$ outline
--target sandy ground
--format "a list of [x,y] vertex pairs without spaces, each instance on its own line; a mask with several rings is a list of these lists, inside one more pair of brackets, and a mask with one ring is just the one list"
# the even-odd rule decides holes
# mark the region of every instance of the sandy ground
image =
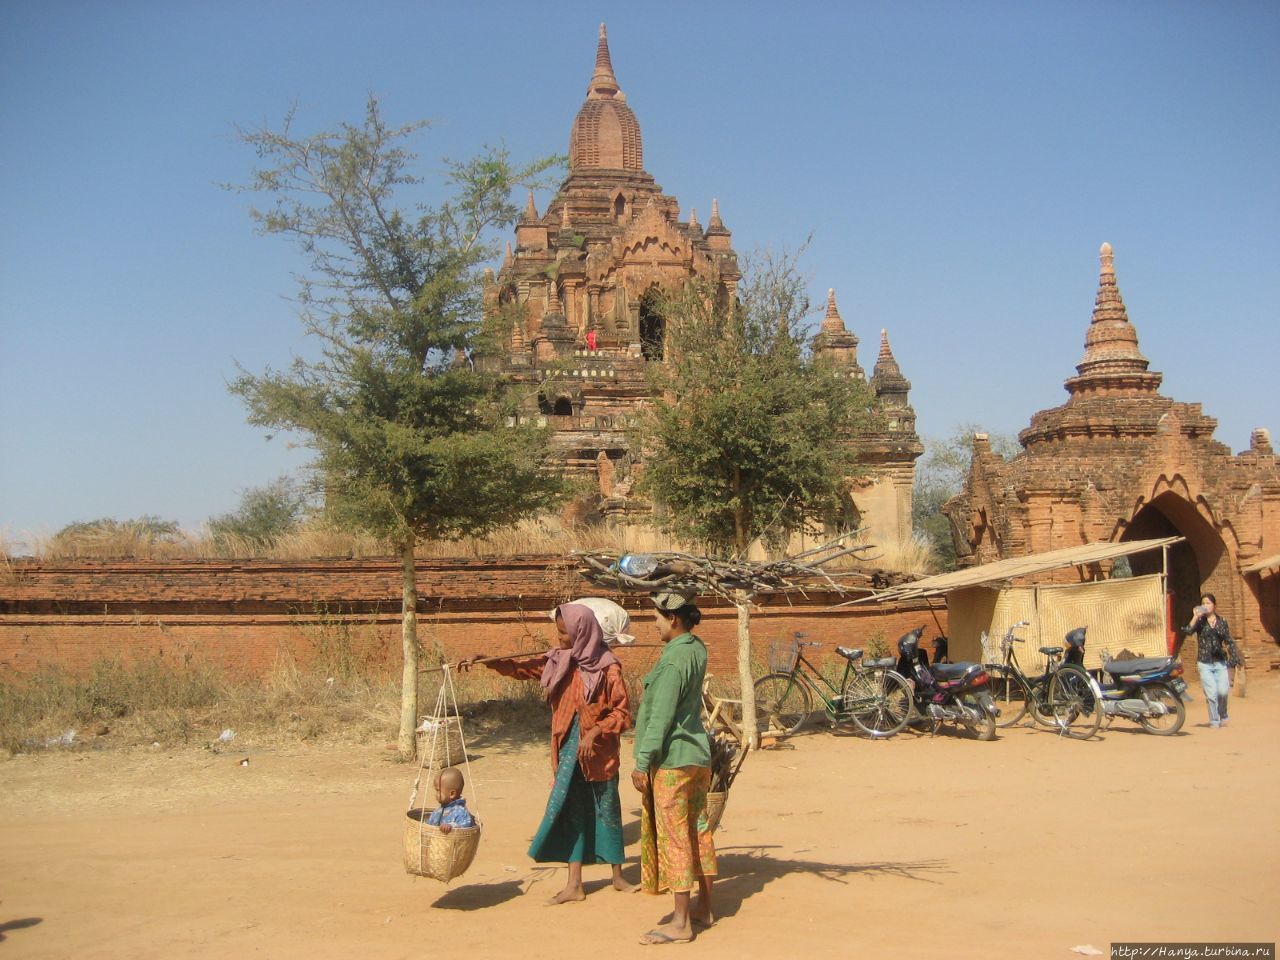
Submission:
[[[711,956],[1072,958],[1074,946],[1125,940],[1277,940],[1280,846],[1273,805],[1280,790],[1280,677],[1252,677],[1248,699],[1233,698],[1231,726],[1209,730],[1197,697],[1183,735],[1161,739],[1119,722],[1095,742],[1071,742],[1031,728],[1015,728],[989,744],[956,735],[904,736],[878,743],[818,732],[749,759],[719,830],[718,925],[681,950]],[[400,831],[413,773],[375,750],[327,747],[272,752],[237,743],[238,752],[140,750],[22,757],[0,764],[0,952],[4,958],[414,958],[424,955],[489,957],[648,956],[636,939],[668,911],[669,900],[608,890],[606,867],[587,868],[588,901],[554,908],[542,905],[564,880],[562,870],[535,867],[524,854],[544,804],[548,772],[544,742],[481,742],[470,796],[487,827],[472,871],[448,887],[403,873]],[[638,833],[635,795],[624,779],[622,796],[630,843]]]

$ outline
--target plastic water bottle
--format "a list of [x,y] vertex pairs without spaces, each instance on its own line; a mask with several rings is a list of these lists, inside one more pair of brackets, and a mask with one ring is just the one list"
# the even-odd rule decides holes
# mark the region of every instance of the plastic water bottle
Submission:
[[657,569],[658,563],[657,559],[651,554],[624,554],[619,561],[619,568],[621,572],[631,577],[641,579],[648,577]]

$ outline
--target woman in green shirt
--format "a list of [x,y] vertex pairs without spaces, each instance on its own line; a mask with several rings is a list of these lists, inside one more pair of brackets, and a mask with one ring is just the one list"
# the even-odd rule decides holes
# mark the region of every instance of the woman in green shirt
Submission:
[[[668,590],[654,595],[658,628],[665,647],[657,663],[643,681],[644,690],[635,729],[633,785],[644,795],[641,840],[642,890],[655,895],[670,889],[674,897],[674,909],[670,922],[647,932],[640,940],[644,945],[692,941],[695,927],[709,927],[714,921],[711,898],[711,882],[717,871],[714,846],[703,815],[710,782],[710,742],[702,723],[702,696],[707,660],[706,645],[691,632],[702,619],[691,592]],[[691,892],[696,885],[700,894],[691,909]]]

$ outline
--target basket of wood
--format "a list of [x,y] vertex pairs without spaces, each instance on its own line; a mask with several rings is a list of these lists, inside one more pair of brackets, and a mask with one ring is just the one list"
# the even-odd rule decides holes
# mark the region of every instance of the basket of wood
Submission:
[[435,716],[427,715],[416,729],[418,757],[429,758],[429,762],[425,765],[425,769],[436,770],[459,764],[464,760],[463,745],[463,736],[459,716]]
[[478,821],[474,827],[453,826],[447,833],[427,822],[432,810],[417,808],[408,810],[404,833],[404,856],[405,868],[408,873],[447,882],[461,875],[470,867],[479,846],[481,827]]
[[724,791],[709,791],[706,796],[706,802],[704,814],[706,825],[705,829],[709,832],[715,832],[719,825],[727,802],[728,790]]
[[[720,824],[727,801],[728,793],[745,759],[746,753],[734,738],[722,734],[711,738],[711,782],[703,815],[705,821],[705,828],[708,832],[714,832]],[[700,821],[699,827],[704,826]]]

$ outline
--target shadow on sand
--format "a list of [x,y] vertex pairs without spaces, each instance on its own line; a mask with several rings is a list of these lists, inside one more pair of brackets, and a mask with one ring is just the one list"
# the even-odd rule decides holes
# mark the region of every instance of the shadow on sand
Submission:
[[[847,883],[850,877],[893,877],[933,884],[941,883],[937,875],[951,872],[946,860],[874,861],[846,864],[777,857],[769,852],[780,848],[769,844],[719,848],[717,852],[719,875],[714,887],[717,916],[733,916],[746,900],[763,890],[770,882],[790,874],[812,874],[830,882]],[[558,880],[556,874],[563,868],[539,865],[525,879],[471,884],[450,889],[433,903],[436,908],[469,911],[494,907],[528,893],[533,886],[548,880]],[[583,883],[587,894],[604,889],[610,881],[603,877]],[[624,876],[633,883],[639,880],[637,863],[624,866]],[[553,882],[547,889],[548,896],[558,888]]]
[[518,880],[510,880],[493,883],[476,883],[449,889],[432,904],[435,908],[467,911],[478,910],[498,906],[523,894],[523,882]]
[[28,917],[0,923],[0,941],[6,940],[8,932],[15,930],[28,928],[39,924],[43,922],[43,918],[37,917]]
[[846,883],[850,877],[861,876],[873,879],[880,877],[894,877],[934,884],[942,883],[933,875],[949,873],[947,861],[935,859],[908,861],[873,861],[843,864],[808,860],[778,858],[767,851],[779,849],[775,846],[753,845],[749,846],[718,848],[717,853],[719,876],[714,887],[716,914],[721,917],[733,916],[747,899],[760,892],[771,882],[789,874],[800,873],[816,875],[829,882]]

